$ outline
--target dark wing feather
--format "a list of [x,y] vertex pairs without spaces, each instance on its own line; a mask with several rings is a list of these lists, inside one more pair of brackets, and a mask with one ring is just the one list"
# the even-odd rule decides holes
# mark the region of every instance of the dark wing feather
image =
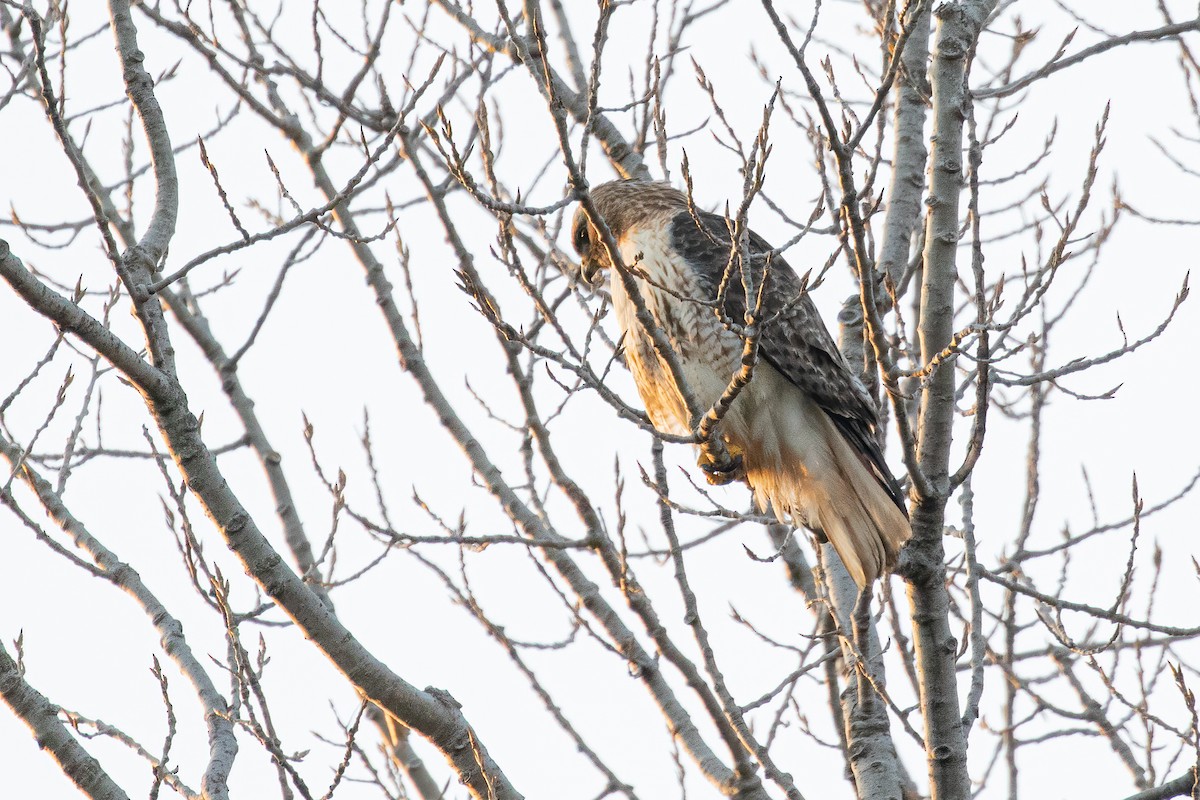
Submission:
[[[809,296],[802,292],[799,277],[781,256],[777,255],[770,260],[760,319],[769,320],[759,340],[759,356],[814,400],[824,410],[899,507],[904,510],[901,491],[887,467],[875,435],[878,417],[873,399],[842,356]],[[695,271],[714,300],[729,259],[729,232],[724,218],[713,214],[697,213],[703,230],[686,210],[672,219],[672,245]],[[724,312],[733,322],[742,324],[748,304],[741,273],[735,267],[726,291]],[[773,248],[752,230],[749,234],[752,285],[756,287],[762,282],[766,254]]]

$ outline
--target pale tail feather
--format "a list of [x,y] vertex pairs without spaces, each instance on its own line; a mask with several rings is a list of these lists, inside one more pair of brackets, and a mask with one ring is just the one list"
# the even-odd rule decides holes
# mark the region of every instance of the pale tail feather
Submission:
[[[778,480],[758,481],[760,485],[766,484],[762,490],[756,487],[755,496],[763,509],[769,504],[781,520],[805,525],[822,532],[832,544],[858,586],[864,587],[895,566],[899,550],[911,535],[909,521],[872,477],[868,476],[873,484],[865,485],[860,481],[851,489],[840,476],[833,476],[835,481],[809,480],[802,486],[788,480],[791,485],[781,485]],[[752,485],[758,476],[751,476]],[[794,497],[800,502],[788,502]]]
[[769,411],[734,438],[745,449],[746,475],[761,509],[769,504],[781,520],[802,524],[823,532],[837,551],[854,580],[862,588],[893,568],[900,549],[912,534],[909,521],[822,410],[804,398],[800,402],[777,396]]
[[864,587],[884,573],[894,568],[900,548],[911,534],[909,522],[877,483],[872,487],[857,486],[840,502],[832,502],[818,507],[819,524],[859,587]]

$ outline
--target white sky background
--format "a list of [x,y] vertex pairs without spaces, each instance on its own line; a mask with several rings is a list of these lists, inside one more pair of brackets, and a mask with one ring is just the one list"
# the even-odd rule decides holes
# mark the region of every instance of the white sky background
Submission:
[[[396,524],[420,534],[439,532],[409,501],[414,488],[446,520],[465,513],[471,535],[511,532],[489,495],[472,486],[465,461],[398,365],[374,303],[347,248],[334,242],[292,272],[280,304],[239,371],[283,460],[309,534],[318,548],[327,532],[331,500],[308,465],[300,412],[313,422],[323,467],[348,472],[350,502],[374,508],[359,440],[366,407]],[[63,706],[112,722],[157,751],[164,731],[163,711],[149,666],[156,653],[166,666],[181,727],[174,747],[186,782],[197,786],[208,748],[190,688],[161,653],[154,630],[130,599],[65,562],[7,514],[0,516],[0,633],[7,646],[23,630],[29,682]],[[397,552],[361,580],[334,593],[339,615],[363,642],[412,685],[446,688],[456,699],[499,765],[527,797],[594,797],[603,788],[505,657],[423,566]],[[1198,469],[1195,352],[1200,316],[1190,300],[1161,339],[1134,355],[1065,382],[1072,391],[1095,395],[1123,382],[1114,400],[1081,403],[1056,392],[1047,413],[1037,537],[1042,547],[1092,522],[1080,468],[1087,468],[1103,520],[1128,517],[1133,471],[1149,506],[1179,490]],[[1090,219],[1110,210],[1109,188],[1117,177],[1125,201],[1150,215],[1199,218],[1194,184],[1152,146],[1151,136],[1200,169],[1200,146],[1176,143],[1172,128],[1196,135],[1171,43],[1123,47],[1051,78],[1028,94],[1013,132],[987,154],[983,177],[1004,175],[1036,154],[1054,119],[1059,131],[1051,157],[1035,176],[1049,175],[1051,197],[1073,196],[1086,167],[1093,129],[1110,99],[1113,112]],[[730,605],[780,642],[811,632],[812,620],[776,565],[755,563],[742,550],[768,551],[767,539],[755,526],[743,526],[688,556],[689,574],[733,692],[744,702],[774,685],[795,664],[728,619]],[[499,464],[519,475],[518,440],[489,423],[463,387],[463,376],[502,413],[517,408],[493,335],[454,285],[455,262],[431,213],[417,206],[402,215],[399,230],[410,247],[428,362]],[[572,648],[524,654],[593,747],[645,798],[677,796],[663,719],[621,664],[582,636]],[[78,468],[65,499],[98,537],[135,568],[184,624],[194,650],[224,658],[224,632],[191,588],[158,503],[163,484],[149,463],[107,461]],[[1195,228],[1160,228],[1131,217],[1119,225],[1097,275],[1052,343],[1049,364],[1096,355],[1120,345],[1117,313],[1134,339],[1159,323],[1198,252]],[[751,140],[771,89],[749,58],[750,49],[795,92],[803,87],[757,3],[734,4],[693,27],[667,107],[672,132],[688,131],[711,115],[686,57],[701,63],[744,141]],[[314,750],[300,770],[321,793],[340,754],[309,732],[338,736],[330,705],[345,718],[358,706],[348,686],[294,628],[271,628],[265,685],[287,751]],[[590,399],[572,403],[553,431],[568,468],[613,519],[612,468],[616,457],[625,476],[632,542],[639,524],[661,539],[651,499],[637,478],[637,463],[649,464],[649,440]],[[85,218],[86,204],[39,108],[20,98],[2,112],[0,194],[28,222]],[[554,641],[568,633],[569,620],[519,547],[494,546],[466,559],[476,596],[515,640]],[[206,146],[244,223],[264,226],[246,200],[277,206],[263,151],[269,149],[292,193],[306,206],[320,205],[302,162],[280,137],[246,112]],[[974,482],[980,551],[994,562],[1015,529],[1024,489],[1024,428],[992,413],[990,438]],[[182,59],[178,77],[157,92],[177,146],[207,132],[231,103],[201,62],[136,14],[151,75]],[[1101,742],[1069,739],[1022,752],[1037,797],[1123,796],[1131,781]],[[1147,578],[1154,541],[1168,553],[1155,620],[1166,624],[1195,625],[1196,587],[1192,564],[1199,497],[1144,521],[1139,573]],[[222,270],[241,268],[237,283],[205,306],[229,351],[248,332],[292,238],[202,266],[192,278],[196,289],[218,281]],[[499,89],[506,134],[498,170],[511,185],[526,187],[553,152],[546,113],[524,70],[516,70]],[[236,236],[193,149],[178,158],[184,201],[167,271]],[[0,712],[0,797],[66,797],[76,791],[15,718]],[[52,330],[2,286],[0,300],[0,395],[7,395],[50,345]],[[778,113],[766,192],[804,219],[817,195],[808,142]],[[67,283],[102,289],[115,280],[91,229],[66,250],[36,250],[8,227],[3,234],[26,263]],[[119,69],[106,31],[68,57],[68,110],[79,111],[124,97]],[[735,161],[703,131],[673,145],[670,164],[678,184],[680,144],[688,149],[700,201],[714,209],[741,189]],[[644,61],[648,16],[645,2],[620,10],[613,25],[601,105],[628,102],[626,64]],[[227,442],[236,426],[217,381],[181,330],[174,335],[194,412],[204,411],[209,444]],[[1124,532],[1078,552],[1070,597],[1108,606],[1127,557]],[[791,731],[781,734],[798,749],[785,763],[809,797],[849,797],[840,758]],[[142,426],[150,423],[138,397],[109,377],[103,381],[106,446],[143,449]],[[282,541],[257,463],[245,449],[220,460],[229,480],[282,551]],[[69,361],[60,357],[9,410],[6,423],[20,442],[37,430]],[[1040,3],[1025,2],[1012,11],[1043,32],[1022,60],[1027,69],[1044,62],[1075,23]],[[877,46],[857,29],[858,5],[829,3],[818,34],[876,65]],[[256,744],[244,736],[233,778],[236,797],[276,796],[276,777]],[[97,117],[85,150],[109,181],[121,176],[122,113]],[[1088,3],[1088,14],[1115,33],[1161,25],[1152,1]],[[135,797],[151,771],[117,744],[95,740],[85,744]],[[487,256],[496,228],[458,196],[480,270],[500,288],[504,267]],[[642,560],[634,566],[669,625],[683,613],[669,572]],[[206,551],[234,581],[235,602],[253,604],[252,585],[193,506]],[[378,545],[348,524],[338,537],[342,578],[378,554]],[[1039,260],[1027,235],[988,245],[988,268],[1014,271],[1021,255]],[[841,262],[814,297],[830,326],[851,282]],[[87,375],[79,359],[65,414],[40,441],[57,448],[78,409]],[[787,254],[798,272],[824,261],[832,240],[812,236]],[[750,219],[769,242],[789,238],[787,227],[760,204]],[[402,167],[383,186],[398,203],[421,193],[411,172]],[[298,56],[304,54],[309,8],[279,28]],[[808,714],[819,734],[832,738],[821,693],[808,688]],[[561,198],[561,173],[552,173],[527,196],[532,204]],[[925,765],[897,725],[892,727],[909,769],[923,784]],[[412,33],[397,20],[388,45],[400,69]],[[96,8],[71,6],[76,36],[102,23]],[[580,2],[576,33],[589,42],[594,9]],[[140,341],[123,304],[113,322],[128,341]],[[689,797],[718,796],[689,766]],[[985,236],[1018,227],[1018,217],[985,219]],[[597,150],[588,161],[593,184],[612,176]],[[998,677],[990,674],[984,717],[997,714]],[[983,759],[993,734],[975,728],[973,758]],[[453,573],[456,551],[421,549]],[[745,503],[744,489],[724,489],[715,495],[735,508]],[[377,797],[368,787],[345,785],[337,798]],[[638,406],[628,375],[617,369],[612,381]],[[1063,776],[1061,761],[1087,756],[1088,768]],[[332,171],[343,180],[357,167],[342,152]],[[153,198],[144,182],[137,197],[142,225]],[[400,284],[390,243],[374,246]],[[454,26],[436,25],[445,44],[464,41]],[[1046,562],[1040,584],[1052,590],[1058,564]],[[844,86],[858,83],[843,59],[837,73]],[[440,755],[422,746],[430,766],[443,775]],[[830,49],[823,40],[809,50],[814,64]],[[671,448],[676,463],[694,463],[686,448]],[[1178,700],[1164,693],[1165,714],[1178,712]],[[1080,30],[1072,51],[1098,38]],[[593,578],[607,588],[607,578],[584,557]],[[1066,298],[1065,279],[1050,305]],[[547,407],[554,387],[542,380]]]

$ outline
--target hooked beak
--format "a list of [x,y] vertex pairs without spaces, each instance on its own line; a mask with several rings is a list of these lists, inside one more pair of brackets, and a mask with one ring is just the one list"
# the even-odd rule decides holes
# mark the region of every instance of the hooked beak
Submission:
[[581,258],[581,274],[585,282],[591,286],[599,286],[603,281],[602,267],[593,259],[585,256]]

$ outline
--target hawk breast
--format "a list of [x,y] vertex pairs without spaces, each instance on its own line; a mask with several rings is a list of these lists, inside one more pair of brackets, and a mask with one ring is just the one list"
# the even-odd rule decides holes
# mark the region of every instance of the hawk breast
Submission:
[[[637,275],[635,282],[650,314],[665,334],[679,357],[685,379],[703,408],[696,410],[701,414],[721,395],[738,365],[742,347],[740,337],[724,328],[712,308],[713,292],[691,263],[673,247],[670,224],[659,226],[637,227],[627,232],[620,240],[622,261]],[[625,357],[651,418],[658,429],[685,436],[691,429],[690,415],[667,366],[658,355],[650,337],[636,318],[636,308],[619,277],[614,275],[611,283],[614,308],[621,328],[625,333]]]

